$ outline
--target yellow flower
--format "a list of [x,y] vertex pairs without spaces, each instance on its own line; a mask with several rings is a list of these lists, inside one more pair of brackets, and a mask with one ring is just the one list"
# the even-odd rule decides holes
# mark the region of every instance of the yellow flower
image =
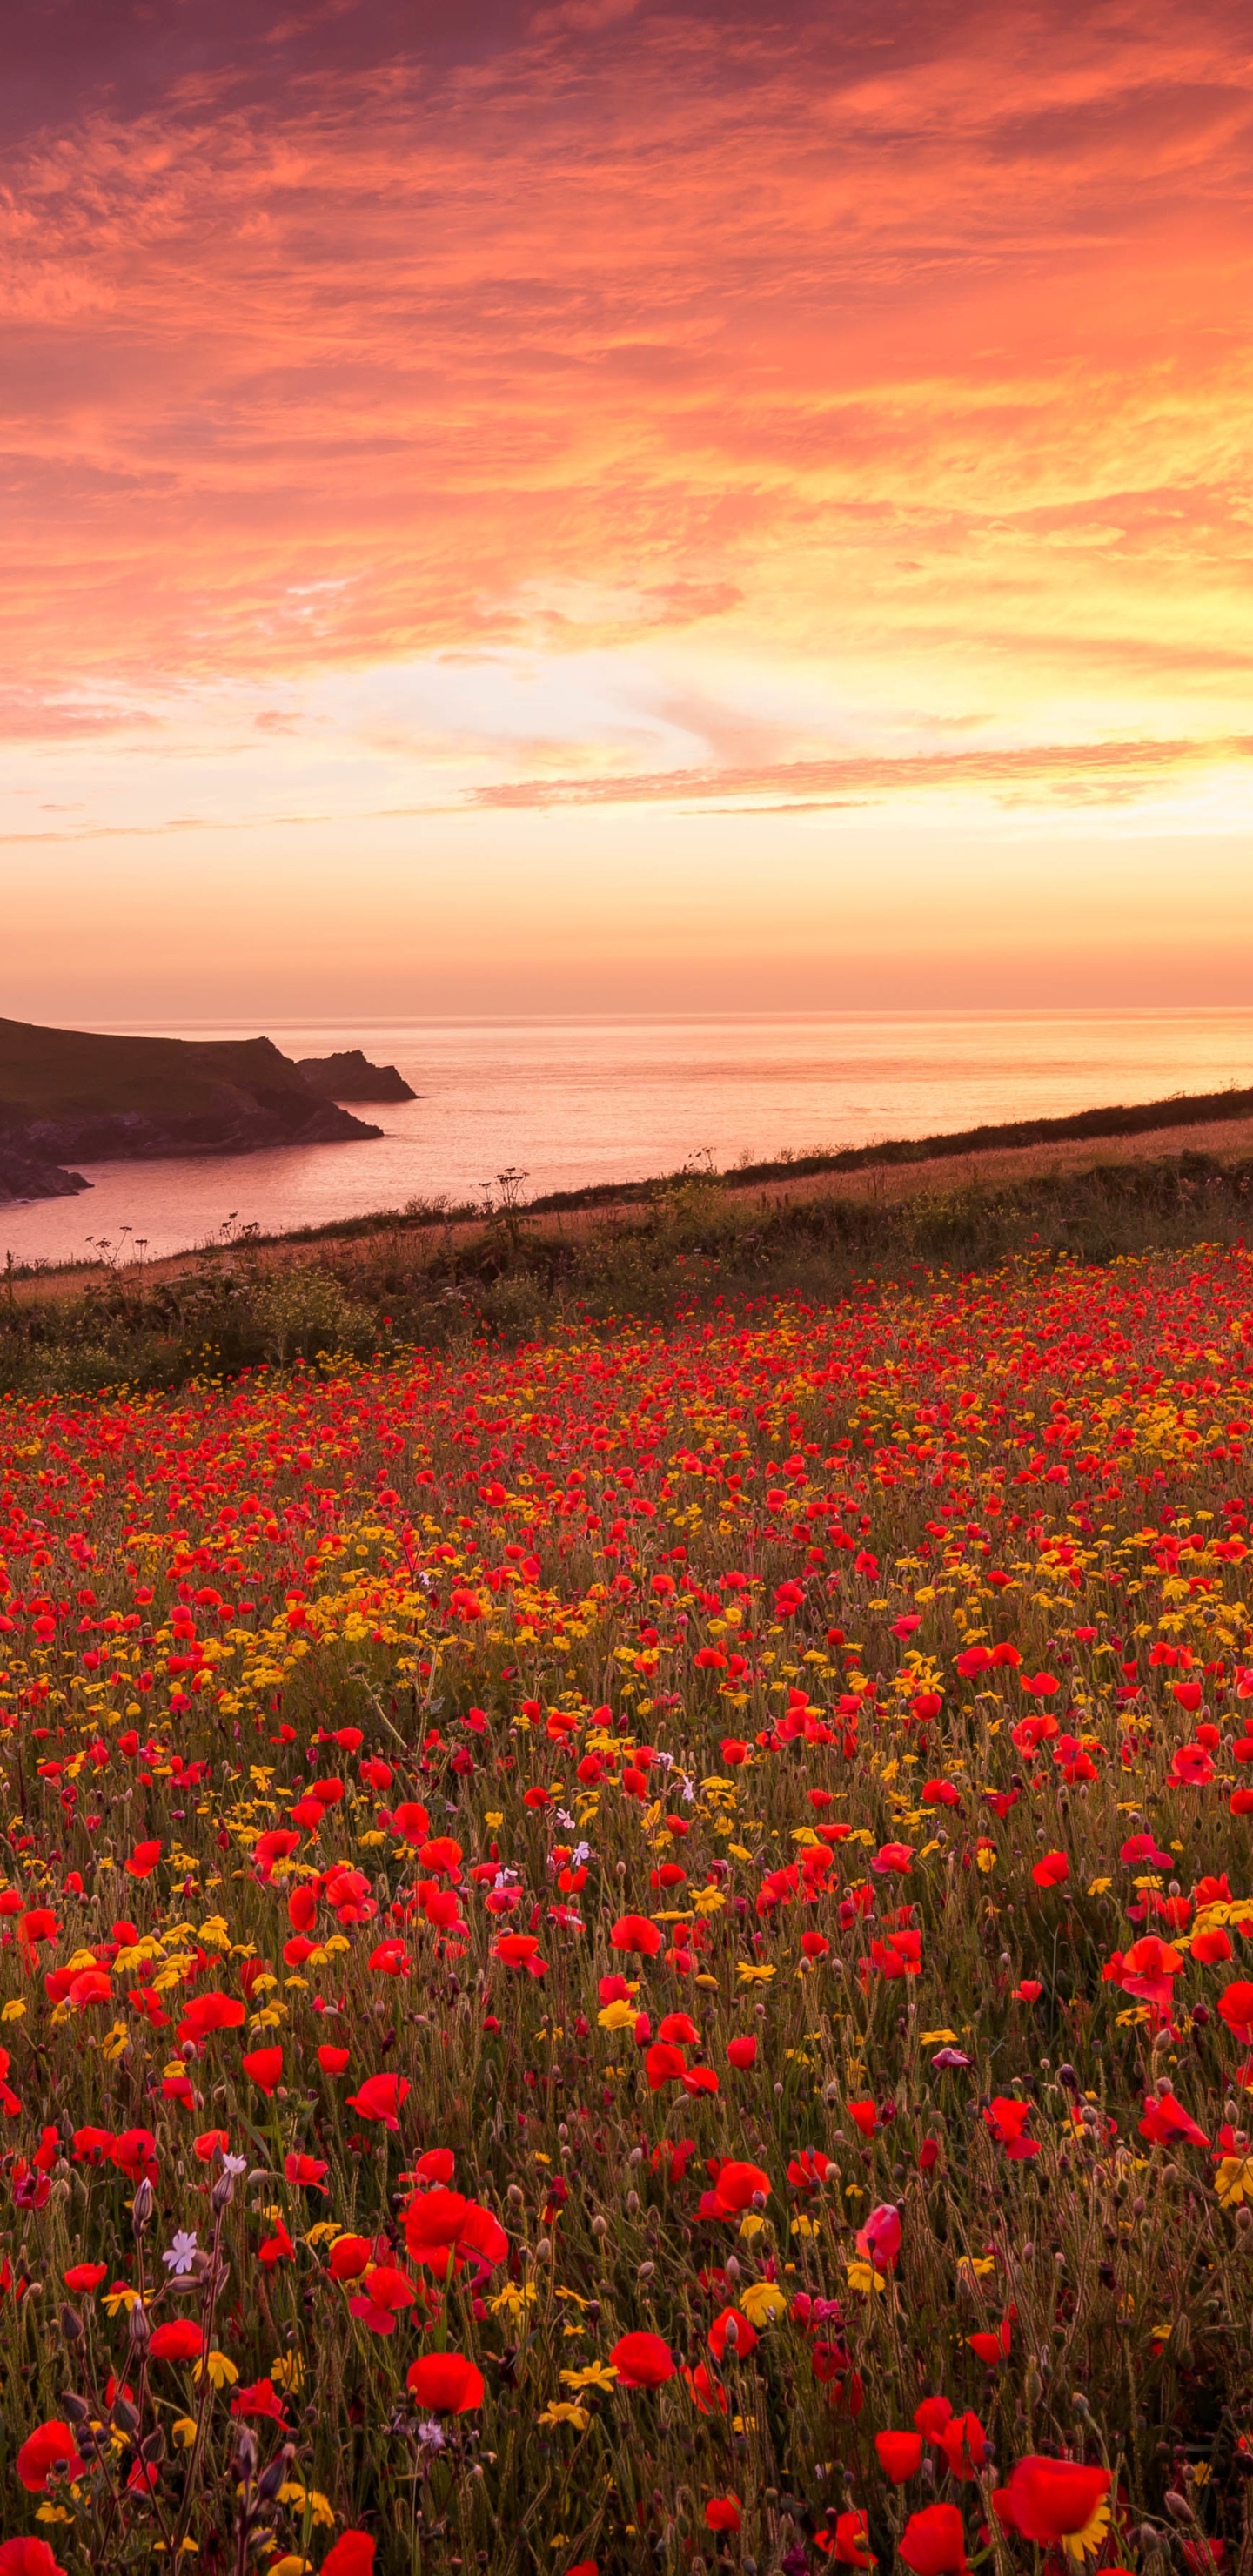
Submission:
[[951,2044],[956,2044],[958,2035],[955,2030],[947,2027],[936,2029],[920,2033],[920,2045],[925,2046]]
[[635,2005],[624,1999],[617,1999],[598,2012],[598,2026],[610,2032],[616,2032],[633,2026],[637,2017]]
[[206,2371],[213,2387],[218,2390],[235,2384],[239,2377],[238,2369],[221,2351],[214,2349],[195,2363],[193,2375],[196,2380],[200,2379],[202,2371]]
[[741,2292],[738,2304],[752,2326],[759,2329],[772,2323],[787,2312],[787,2300],[781,2289],[774,2283],[760,2281],[749,2285]]
[[848,2287],[860,2295],[869,2296],[872,2291],[884,2291],[886,2287],[885,2277],[877,2272],[869,2261],[858,2259],[846,2263],[846,2278]]
[[737,1963],[737,1975],[743,1985],[763,1984],[768,1982],[777,1974],[773,1964],[763,1964],[742,1961]]
[[1076,2561],[1082,2561],[1085,2556],[1096,2555],[1108,2534],[1110,2514],[1108,2501],[1103,2498],[1096,2506],[1089,2520],[1080,2531],[1062,2536],[1062,2546],[1067,2555]]
[[580,2431],[585,2431],[591,2419],[587,2410],[567,2401],[553,2401],[537,2419],[542,2428],[551,2428],[561,2423],[569,2423]]
[[106,2311],[111,2318],[116,2316],[119,2311],[124,2309],[127,2313],[141,2302],[139,2290],[130,2287],[119,2285],[105,2294],[103,2302]]
[[1253,2201],[1253,2156],[1224,2156],[1218,2164],[1215,2175],[1215,2188],[1221,2207],[1234,2207],[1247,2200]]
[[7,2001],[0,2012],[0,2022],[8,2023],[23,2016],[27,2009],[25,2001],[19,1998],[13,1998]]
[[197,2427],[194,2420],[186,2415],[176,2419],[171,2428],[172,2439],[178,2448],[190,2448],[195,2440]]
[[619,2374],[613,2365],[597,2362],[576,2371],[564,2370],[559,2374],[561,2382],[577,2392],[593,2389],[603,2393],[613,2390]]
[[305,2376],[305,2367],[301,2354],[294,2352],[277,2358],[271,2364],[270,2376],[273,2383],[282,2389],[298,2393],[303,2387]]

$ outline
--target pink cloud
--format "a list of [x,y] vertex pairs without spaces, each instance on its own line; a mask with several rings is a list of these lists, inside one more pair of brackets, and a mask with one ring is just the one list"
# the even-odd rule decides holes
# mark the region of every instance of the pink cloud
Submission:
[[1234,9],[1106,5],[876,11],[872,35],[799,10],[767,28],[747,9],[628,9],[627,0],[570,0],[501,18],[498,38],[440,52],[428,12],[407,55],[384,42],[382,18],[316,7],[269,19],[235,61],[172,62],[165,90],[127,111],[99,89],[64,129],[45,123],[11,159],[0,227],[7,502],[0,654],[13,682],[61,703],[107,676],[131,688],[498,647],[641,649],[662,632],[700,649],[860,673],[872,692],[945,664],[981,703],[1067,690],[1213,699],[1244,670],[1248,382],[1242,332],[1252,258],[1248,33]]

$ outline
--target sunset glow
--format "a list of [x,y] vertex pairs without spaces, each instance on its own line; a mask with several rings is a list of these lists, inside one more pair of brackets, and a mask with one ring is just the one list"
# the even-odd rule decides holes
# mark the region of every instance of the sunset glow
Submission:
[[6,1012],[51,1018],[326,1009],[648,1008],[918,1001],[1243,999],[1250,969],[1249,473],[1252,63],[1247,14],[1234,6],[784,8],[565,0],[553,6],[120,9],[77,4],[43,11],[14,49],[1,228],[6,311],[4,629]]

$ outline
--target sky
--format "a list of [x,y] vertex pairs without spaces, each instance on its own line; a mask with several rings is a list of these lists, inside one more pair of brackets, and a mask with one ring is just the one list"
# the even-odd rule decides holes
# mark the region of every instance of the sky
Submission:
[[361,1015],[1253,1002],[1253,366],[1253,21],[1239,4],[802,0],[540,0],[9,0],[0,41],[0,655],[0,1013],[116,1026]]

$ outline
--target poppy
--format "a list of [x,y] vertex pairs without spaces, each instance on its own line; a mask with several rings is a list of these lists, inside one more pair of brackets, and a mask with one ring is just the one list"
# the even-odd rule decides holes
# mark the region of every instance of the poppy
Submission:
[[898,2544],[899,2555],[916,2576],[954,2576],[966,2566],[964,2528],[960,2511],[948,2501],[930,2505],[911,2515]]
[[1032,1877],[1035,1884],[1041,1888],[1058,1887],[1069,1879],[1069,1863],[1067,1855],[1059,1850],[1049,1850],[1033,1866]]
[[728,2062],[738,2071],[746,2071],[756,2063],[757,2043],[755,2036],[736,2036],[729,2041],[727,2047]]
[[477,2410],[483,2402],[485,2387],[481,2372],[466,2357],[456,2352],[431,2352],[421,2356],[411,2364],[406,2375],[406,2384],[420,2405],[439,2413],[465,2413]]
[[318,2063],[325,2073],[339,2075],[346,2071],[350,2062],[350,2049],[328,2043],[320,2045],[317,2050]]
[[882,2204],[872,2210],[856,2236],[857,2251],[876,2267],[889,2272],[894,2268],[900,2249],[902,2232],[900,2212],[894,2204]]
[[177,2036],[180,2042],[192,2041],[201,2046],[211,2032],[242,2027],[246,2016],[244,2003],[215,1990],[191,1998],[178,2025]]
[[1218,2002],[1218,2012],[1236,2039],[1244,2046],[1253,2045],[1253,1982],[1237,1981],[1225,1989]]
[[742,2507],[740,2498],[731,2492],[724,2496],[711,2498],[706,2505],[704,2518],[706,2526],[712,2532],[738,2533],[742,2525]]
[[905,2430],[887,2430],[875,2435],[875,2448],[881,2467],[894,2484],[901,2485],[918,2474],[923,2456],[923,2443],[921,2433]]
[[150,1876],[160,1859],[163,1846],[161,1840],[145,1840],[137,1844],[124,1865],[127,1874],[138,1880],[145,1880]]
[[18,2450],[15,2463],[19,2481],[29,2493],[46,2493],[49,2472],[55,2467],[78,2466],[75,2439],[68,2426],[57,2419],[50,2419],[35,2429]]
[[335,2239],[330,2251],[329,2266],[330,2276],[340,2282],[360,2278],[367,2270],[372,2259],[372,2249],[369,2239],[353,2234],[346,2234]]
[[204,2348],[203,2328],[191,2319],[177,2319],[158,2325],[152,2332],[148,2347],[149,2359],[183,2362],[200,2357]]
[[1154,2143],[1186,2143],[1208,2147],[1210,2140],[1170,2091],[1145,2097],[1144,2115],[1138,2124],[1139,2133]]
[[997,2517],[1037,2545],[1052,2546],[1060,2543],[1071,2557],[1097,2552],[1108,2528],[1108,2509],[1105,2502],[1111,2483],[1109,2471],[1032,2454],[1017,2462],[1006,2489],[997,2491]]
[[772,2188],[770,2177],[760,2168],[751,2164],[732,2160],[720,2166],[714,2191],[702,2196],[698,2214],[704,2217],[739,2216],[751,2206],[758,2195],[768,2199]]
[[349,2300],[350,2312],[364,2322],[372,2333],[388,2337],[394,2332],[398,2314],[415,2303],[417,2292],[407,2276],[391,2265],[376,2265],[365,2274],[363,2291]]
[[62,2274],[64,2285],[75,2296],[89,2295],[97,2290],[107,2275],[107,2266],[102,2263],[82,2262],[71,2267]]
[[362,2119],[381,2122],[389,2131],[397,2132],[399,2128],[398,2113],[411,2091],[410,2079],[391,2073],[373,2075],[365,2079],[356,2095],[347,2097],[349,2107],[354,2108]]
[[111,2160],[128,2179],[135,2183],[142,2180],[155,2181],[159,2172],[155,2152],[156,2141],[152,2132],[140,2127],[124,2131],[112,2141],[109,2152]]
[[317,2189],[325,2195],[327,2187],[324,2179],[329,2168],[326,2162],[294,2151],[289,2151],[284,2158],[284,2174],[288,2183],[301,2187]]
[[938,2438],[952,2474],[963,2481],[977,2476],[987,2456],[987,2440],[981,2421],[971,2410],[950,2419]]
[[649,1957],[656,1957],[664,1945],[663,1932],[650,1918],[636,1914],[621,1916],[613,1925],[610,1936],[612,1946],[618,1951]]
[[734,2308],[725,2308],[710,2326],[708,2337],[709,2347],[716,2361],[721,2365],[725,2355],[729,2350],[733,2359],[746,2360],[755,2348],[759,2338],[749,2319]]
[[1005,2148],[1008,2159],[1014,2161],[1030,2160],[1041,2152],[1039,2143],[1025,2134],[1032,2110],[1032,2104],[1009,2097],[995,2097],[983,2113],[984,2121],[1000,2144]]
[[27,2536],[12,2538],[0,2544],[0,2576],[65,2576],[65,2570],[55,2558],[51,2547],[41,2538]]
[[868,2546],[868,2517],[863,2508],[850,2508],[837,2515],[829,2553],[837,2564],[867,2571],[878,2563]]
[[362,2531],[345,2531],[335,2543],[322,2563],[321,2576],[373,2576],[376,2547],[374,2539]]
[[619,2382],[626,2389],[651,2390],[667,2382],[674,2374],[675,2365],[669,2349],[663,2338],[654,2333],[637,2331],[628,2333],[619,2339],[608,2356],[610,2364],[617,2371]]

